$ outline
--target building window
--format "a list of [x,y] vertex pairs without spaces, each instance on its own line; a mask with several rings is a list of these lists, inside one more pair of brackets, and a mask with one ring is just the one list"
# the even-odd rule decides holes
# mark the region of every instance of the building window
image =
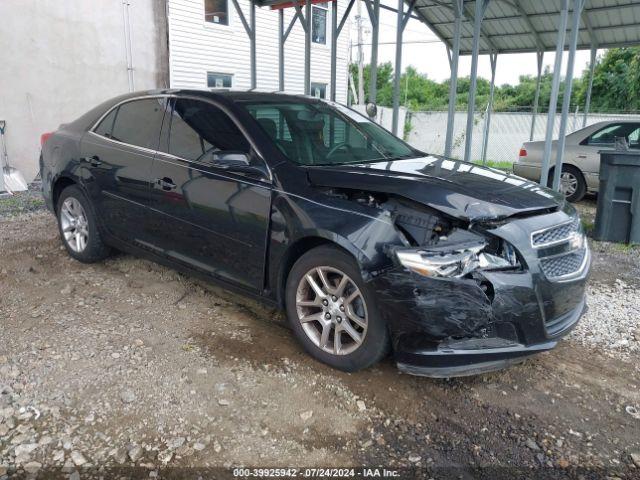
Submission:
[[228,0],[204,0],[205,17],[205,21],[207,22],[225,25],[229,25],[228,4]]
[[312,6],[312,41],[315,43],[326,44],[326,23],[328,7],[328,3],[320,3]]
[[233,75],[210,72],[207,72],[207,86],[210,88],[231,88],[232,86]]
[[311,92],[311,96],[318,98],[325,99],[326,97],[326,90],[327,84],[323,83],[311,83],[311,87],[310,92]]

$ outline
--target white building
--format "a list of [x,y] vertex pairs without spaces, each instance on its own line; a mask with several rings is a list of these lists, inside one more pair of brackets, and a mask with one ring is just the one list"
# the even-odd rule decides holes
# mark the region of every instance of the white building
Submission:
[[[232,0],[168,0],[170,86],[177,88],[229,87],[240,89],[250,89],[250,41]],[[335,2],[315,3],[312,7],[311,94],[330,98],[331,32],[331,11]],[[257,63],[257,90],[278,90],[278,40],[279,28],[277,11],[265,7],[256,9]],[[285,44],[285,92],[304,94],[304,49],[305,35],[301,23],[297,20]],[[347,24],[338,39],[336,101],[343,103],[347,101],[348,75],[349,29]],[[286,8],[284,16],[285,29],[294,16],[295,8]],[[249,20],[249,0],[238,0],[238,5]],[[338,19],[342,18],[347,5],[347,1],[339,1],[338,6]]]
[[[72,120],[107,99],[129,91],[171,87],[200,88],[223,86],[244,89],[250,88],[250,42],[231,0],[73,0],[55,1],[33,0],[0,0],[0,67],[0,120],[6,121],[6,140],[9,164],[18,169],[29,182],[37,176],[41,134],[55,130],[61,124]],[[278,12],[267,8],[256,8],[257,58],[257,89],[278,90]],[[314,95],[330,98],[330,25],[332,3],[313,5],[311,81]],[[293,93],[304,93],[304,31],[298,20],[285,43],[285,91]],[[337,65],[337,101],[346,103],[349,35],[348,24],[339,37]],[[238,0],[248,20],[250,3],[246,0]],[[293,18],[294,8],[286,8],[285,25]],[[347,2],[341,0],[338,14],[341,19]]]
[[6,138],[9,163],[20,171],[29,182],[37,175],[41,134],[55,130],[62,123],[70,121],[105,100],[133,89],[141,90],[168,86],[168,61],[166,47],[166,18],[164,2],[159,0],[73,0],[55,1],[33,0],[0,0],[0,7],[0,120],[6,120]]

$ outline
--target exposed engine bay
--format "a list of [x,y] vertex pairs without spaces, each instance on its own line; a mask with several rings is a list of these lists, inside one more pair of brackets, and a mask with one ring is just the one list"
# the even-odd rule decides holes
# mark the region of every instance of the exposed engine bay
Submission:
[[431,277],[472,278],[470,274],[479,269],[512,269],[520,266],[515,250],[512,246],[500,238],[487,234],[483,225],[469,225],[459,220],[449,218],[445,215],[419,203],[396,195],[339,188],[333,188],[326,191],[327,194],[356,202],[362,205],[387,211],[403,241],[404,248],[392,247],[392,256],[397,258],[403,266],[412,272]]

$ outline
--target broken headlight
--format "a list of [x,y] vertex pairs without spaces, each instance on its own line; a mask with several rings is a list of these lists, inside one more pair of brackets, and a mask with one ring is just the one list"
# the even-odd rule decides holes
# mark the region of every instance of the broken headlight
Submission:
[[399,249],[395,251],[398,261],[409,270],[424,276],[435,277],[459,278],[477,270],[492,270],[516,268],[520,266],[515,250],[508,242],[501,239],[497,248],[493,247],[483,238],[469,231],[458,230],[440,241],[438,245],[423,248],[405,249]]

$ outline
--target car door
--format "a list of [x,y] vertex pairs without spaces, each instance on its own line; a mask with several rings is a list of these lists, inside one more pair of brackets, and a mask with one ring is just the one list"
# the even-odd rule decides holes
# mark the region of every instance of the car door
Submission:
[[575,154],[577,163],[583,172],[598,174],[600,165],[600,151],[614,149],[616,137],[622,137],[626,138],[628,143],[633,147],[633,139],[640,125],[634,123],[623,122],[619,123],[613,123],[598,130],[585,139],[577,146]]
[[[206,101],[186,98],[172,100],[162,136],[161,144],[153,165],[152,174],[153,219],[149,226],[153,243],[150,247],[167,256],[192,268],[259,292],[263,287],[266,241],[268,229],[272,191],[267,169],[233,119],[219,107]],[[219,164],[216,158],[250,158],[251,167],[235,168],[229,164]]]
[[167,97],[146,97],[146,98],[127,101],[117,106],[107,113],[94,129],[83,137],[81,144],[81,163],[86,172],[83,176],[84,182],[103,225],[112,235],[130,243],[144,240],[144,222],[147,217],[150,199],[151,171],[167,103]]

